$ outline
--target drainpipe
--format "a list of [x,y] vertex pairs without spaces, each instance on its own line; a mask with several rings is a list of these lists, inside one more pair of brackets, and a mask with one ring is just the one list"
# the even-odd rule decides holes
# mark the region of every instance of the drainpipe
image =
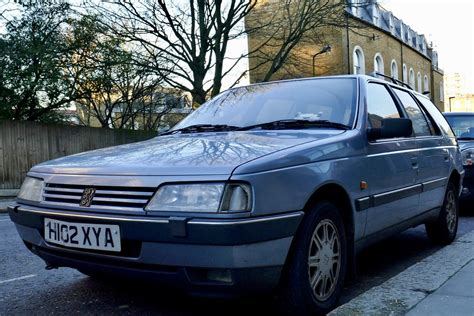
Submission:
[[349,36],[349,24],[348,19],[349,19],[347,11],[346,13],[345,11],[346,29],[346,34],[347,52],[347,64],[348,72],[349,76],[351,73],[351,69],[350,65],[351,61],[350,47]]

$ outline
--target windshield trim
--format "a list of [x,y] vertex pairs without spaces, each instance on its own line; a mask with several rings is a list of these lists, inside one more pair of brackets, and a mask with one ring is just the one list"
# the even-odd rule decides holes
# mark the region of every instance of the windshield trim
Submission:
[[[234,91],[251,87],[255,86],[274,85],[285,83],[291,83],[309,81],[315,81],[342,80],[349,81],[353,83],[352,95],[353,99],[353,104],[351,105],[352,111],[351,117],[348,119],[348,124],[340,123],[348,126],[350,131],[356,128],[359,123],[360,111],[361,108],[360,103],[360,98],[361,90],[360,86],[361,79],[359,76],[347,75],[342,75],[340,76],[323,77],[311,78],[303,78],[283,80],[250,84],[238,87],[234,87],[227,90],[223,91],[205,103],[203,105],[214,100]],[[180,129],[185,128],[188,126],[178,127],[189,117],[186,117],[164,133],[171,132]],[[247,126],[243,125],[239,128],[244,128]],[[195,112],[193,112],[188,115],[191,115]],[[190,127],[194,124],[189,124]],[[265,122],[261,123],[258,124],[267,123]],[[200,123],[196,125],[204,124]],[[237,125],[236,123],[231,125]]]

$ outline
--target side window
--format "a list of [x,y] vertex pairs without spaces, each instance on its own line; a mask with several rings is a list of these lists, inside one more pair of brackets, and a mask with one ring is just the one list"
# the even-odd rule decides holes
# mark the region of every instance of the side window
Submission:
[[368,86],[367,102],[368,120],[371,127],[376,128],[380,128],[381,126],[382,119],[389,118],[400,118],[400,114],[396,105],[392,97],[386,87],[382,84],[373,83],[369,83]]
[[431,130],[425,117],[422,111],[416,102],[411,96],[408,92],[404,91],[394,88],[395,92],[400,99],[407,113],[408,117],[412,120],[415,136],[431,136]]
[[435,121],[439,127],[444,133],[445,134],[451,137],[455,137],[455,136],[449,124],[446,120],[445,118],[435,105],[429,100],[425,98],[418,96],[417,97],[417,98],[426,110],[431,116]]

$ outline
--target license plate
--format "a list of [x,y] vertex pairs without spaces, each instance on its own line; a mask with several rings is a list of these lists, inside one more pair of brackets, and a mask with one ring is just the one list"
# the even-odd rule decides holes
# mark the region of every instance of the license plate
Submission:
[[60,245],[67,247],[117,252],[121,251],[120,229],[118,225],[112,225],[77,223],[66,222],[52,219],[45,218],[44,225],[44,235],[47,242]]

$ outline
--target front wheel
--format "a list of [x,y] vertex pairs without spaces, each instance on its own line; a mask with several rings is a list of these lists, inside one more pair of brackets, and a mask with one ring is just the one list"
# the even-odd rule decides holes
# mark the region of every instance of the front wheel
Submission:
[[347,263],[347,244],[343,221],[338,208],[329,202],[321,202],[316,204],[314,208],[307,213],[300,229],[295,238],[294,248],[284,276],[282,287],[282,300],[280,301],[288,314],[297,315],[305,315],[326,314],[335,307],[342,291]]
[[437,244],[444,245],[450,244],[455,238],[457,233],[459,216],[459,206],[457,190],[451,181],[448,185],[443,204],[438,219],[434,222],[425,224],[428,237],[431,241]]

